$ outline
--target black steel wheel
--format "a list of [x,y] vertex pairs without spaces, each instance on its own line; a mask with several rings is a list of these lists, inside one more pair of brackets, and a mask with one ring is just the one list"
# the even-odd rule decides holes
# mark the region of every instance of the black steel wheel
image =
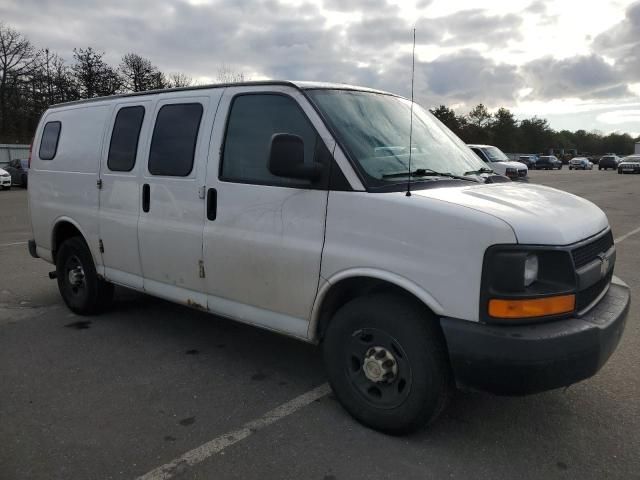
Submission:
[[445,407],[452,391],[452,379],[445,342],[438,324],[424,307],[410,298],[386,294],[376,294],[356,298],[339,309],[329,323],[323,339],[323,355],[330,383],[339,401],[352,416],[366,426],[391,434],[402,434],[418,429],[435,420]]
[[406,399],[410,393],[412,376],[411,365],[406,353],[398,341],[387,333],[381,330],[373,328],[366,328],[354,331],[349,340],[344,361],[345,372],[354,389],[361,395],[363,400],[373,407],[387,409],[399,407]]

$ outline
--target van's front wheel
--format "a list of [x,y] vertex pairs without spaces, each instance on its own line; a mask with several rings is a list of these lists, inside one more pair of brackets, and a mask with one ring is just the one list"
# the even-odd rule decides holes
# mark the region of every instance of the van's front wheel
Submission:
[[442,333],[429,314],[421,307],[410,300],[398,296],[382,294],[356,298],[345,305],[335,314],[327,329],[323,345],[324,359],[330,383],[338,399],[347,411],[360,422],[372,428],[391,434],[404,434],[424,426],[437,418],[446,405],[452,389],[452,380]]
[[91,253],[83,239],[79,237],[72,237],[63,242],[56,256],[56,265],[57,281],[60,293],[67,307],[77,314],[86,315],[97,313],[109,304],[113,298],[114,286],[98,277]]

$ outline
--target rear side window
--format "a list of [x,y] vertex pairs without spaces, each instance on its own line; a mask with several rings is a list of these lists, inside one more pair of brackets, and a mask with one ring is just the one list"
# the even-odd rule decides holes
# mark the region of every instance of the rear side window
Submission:
[[39,157],[43,160],[52,160],[56,155],[61,129],[61,122],[57,121],[49,122],[45,125],[43,132],[39,150]]
[[118,112],[114,124],[109,149],[107,165],[110,171],[131,171],[135,165],[140,132],[145,112],[145,108],[141,106],[123,107]]
[[273,175],[268,169],[268,159],[272,136],[278,133],[286,133],[300,136],[304,142],[304,163],[312,163],[316,152],[317,133],[297,103],[291,97],[275,94],[248,94],[234,97],[229,116],[224,147],[221,176],[223,180],[247,183],[289,186],[309,186],[311,182],[303,180],[285,178]]
[[148,166],[149,172],[154,175],[171,176],[188,176],[192,171],[199,127],[204,107],[199,103],[188,103],[186,104],[178,104],[164,105],[160,110],[157,117],[152,138]]

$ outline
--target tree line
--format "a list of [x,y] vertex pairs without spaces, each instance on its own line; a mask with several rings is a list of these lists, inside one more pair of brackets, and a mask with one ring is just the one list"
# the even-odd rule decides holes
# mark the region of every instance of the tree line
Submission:
[[483,104],[479,104],[466,115],[459,115],[452,109],[442,105],[430,110],[442,122],[465,142],[471,144],[488,144],[496,146],[504,152],[519,153],[548,154],[551,149],[557,152],[563,149],[566,154],[575,149],[578,154],[593,155],[601,155],[607,153],[616,153],[620,155],[633,153],[635,142],[640,142],[640,137],[635,139],[626,133],[613,133],[606,135],[593,131],[578,130],[574,131],[564,130],[557,131],[551,128],[546,119],[534,117],[518,121],[507,108],[500,108],[493,114]]
[[[121,93],[190,86],[195,83],[192,78],[182,73],[164,73],[150,60],[134,52],[125,54],[118,65],[110,65],[104,60],[105,53],[90,46],[73,49],[72,62],[67,62],[58,54],[47,49],[38,49],[20,32],[0,22],[0,143],[29,143],[42,113],[52,104]],[[634,139],[630,135],[613,133],[605,136],[597,132],[552,130],[545,119],[535,117],[518,121],[508,109],[502,108],[491,114],[482,103],[465,115],[458,115],[444,104],[430,111],[467,143],[483,143],[495,145],[506,152],[546,153],[551,148],[580,151],[596,154],[611,152],[622,154],[633,152]],[[247,81],[247,76],[223,65],[217,71],[216,80],[223,82]]]
[[[30,143],[41,114],[52,104],[115,94],[169,88],[185,87],[195,84],[191,77],[180,72],[164,73],[150,60],[132,52],[125,54],[118,65],[110,65],[104,60],[105,53],[97,50],[91,46],[73,49],[72,61],[68,63],[58,54],[47,49],[38,49],[20,32],[0,22],[0,143]],[[247,77],[242,73],[238,73],[223,65],[217,70],[216,79],[221,82],[243,81]]]

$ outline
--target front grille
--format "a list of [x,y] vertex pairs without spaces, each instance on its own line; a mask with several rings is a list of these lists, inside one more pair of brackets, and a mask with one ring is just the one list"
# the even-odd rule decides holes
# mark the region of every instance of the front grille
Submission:
[[598,255],[607,251],[613,246],[613,236],[610,229],[605,235],[583,246],[577,248],[572,251],[572,254],[576,269],[581,267],[589,263],[598,257]]
[[580,312],[590,305],[602,292],[609,284],[611,282],[613,271],[611,270],[606,276],[591,286],[577,293],[576,298],[576,310]]
[[519,170],[518,171],[518,176],[521,177],[525,177],[527,174],[527,170],[521,170],[523,169]]

